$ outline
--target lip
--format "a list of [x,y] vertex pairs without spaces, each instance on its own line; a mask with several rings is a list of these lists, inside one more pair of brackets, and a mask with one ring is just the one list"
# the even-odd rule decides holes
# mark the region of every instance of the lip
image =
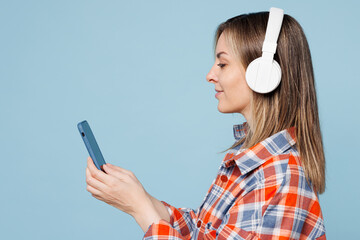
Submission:
[[216,92],[224,92],[222,91],[215,89]]
[[215,96],[216,98],[223,92],[221,91],[220,91],[216,93]]

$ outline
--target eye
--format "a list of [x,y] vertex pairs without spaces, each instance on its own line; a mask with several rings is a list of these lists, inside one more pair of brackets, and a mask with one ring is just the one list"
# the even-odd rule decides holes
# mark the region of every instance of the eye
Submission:
[[223,68],[226,64],[225,64],[220,63],[216,65],[219,66],[221,68]]

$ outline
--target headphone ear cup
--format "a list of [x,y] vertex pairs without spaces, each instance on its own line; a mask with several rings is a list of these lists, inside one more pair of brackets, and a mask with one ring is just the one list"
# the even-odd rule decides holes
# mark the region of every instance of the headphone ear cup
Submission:
[[267,93],[273,91],[280,84],[281,78],[281,69],[279,64],[278,64],[274,59],[271,67],[270,76],[260,77],[258,78],[259,71],[260,65],[262,58],[260,57],[251,62],[247,67],[245,76],[248,86],[254,91],[260,93]]
[[252,61],[248,66],[246,70],[246,74],[245,75],[248,86],[254,91],[256,91],[256,85],[255,87],[256,81],[256,80],[260,64],[261,57],[259,57]]

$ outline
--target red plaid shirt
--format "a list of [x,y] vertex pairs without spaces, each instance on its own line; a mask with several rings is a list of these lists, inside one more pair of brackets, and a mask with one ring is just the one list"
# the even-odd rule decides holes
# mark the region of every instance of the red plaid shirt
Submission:
[[[162,219],[150,225],[143,239],[148,240],[152,239],[173,240],[198,239],[317,239],[326,240],[324,222],[317,194],[312,187],[307,183],[296,146],[295,127],[290,127],[271,136],[252,147],[241,151],[239,146],[228,151],[223,160],[217,175],[209,189],[202,203],[198,209],[182,208],[176,208],[166,202],[162,201],[170,213],[170,223]],[[245,137],[247,121],[242,124],[233,126],[235,140]]]

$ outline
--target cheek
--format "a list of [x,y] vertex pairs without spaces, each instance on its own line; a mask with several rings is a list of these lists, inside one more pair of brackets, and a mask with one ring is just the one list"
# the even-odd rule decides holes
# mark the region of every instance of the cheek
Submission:
[[228,97],[232,99],[232,101],[237,103],[238,104],[247,104],[250,102],[251,92],[252,91],[247,84],[245,79],[243,77],[235,82],[234,82],[232,86],[229,86],[229,87]]
[[[245,79],[245,76],[242,76],[241,73],[238,73],[232,77],[232,81],[229,81],[227,88],[232,94],[235,93],[238,95],[240,95],[244,96],[244,95],[248,96],[251,90],[248,85]],[[240,75],[241,77],[238,76]]]
[[242,89],[240,90],[242,95],[247,98],[250,98],[252,90],[250,88],[246,82],[247,81],[244,81],[240,88]]

